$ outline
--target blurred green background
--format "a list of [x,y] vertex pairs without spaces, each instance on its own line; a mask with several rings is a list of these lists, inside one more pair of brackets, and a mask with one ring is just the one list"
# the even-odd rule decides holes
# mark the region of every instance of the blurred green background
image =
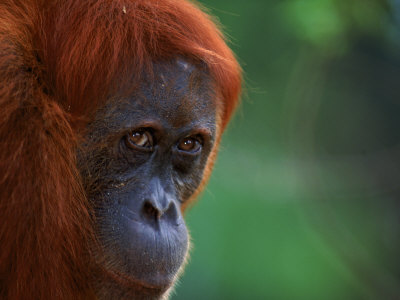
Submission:
[[171,299],[400,299],[400,207],[399,203],[400,153],[400,0],[201,0],[202,4],[219,20],[244,70],[246,83],[242,105],[225,135],[218,160],[209,185],[199,201],[186,215],[194,244],[189,264]]

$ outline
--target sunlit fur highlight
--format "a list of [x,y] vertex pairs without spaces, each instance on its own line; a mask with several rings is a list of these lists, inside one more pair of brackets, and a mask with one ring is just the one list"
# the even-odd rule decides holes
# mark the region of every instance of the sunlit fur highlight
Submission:
[[[219,132],[223,131],[237,103],[241,84],[240,69],[231,51],[226,45],[222,35],[208,15],[197,8],[193,3],[181,0],[80,0],[1,0],[0,5],[0,223],[0,299],[93,299],[90,281],[93,269],[88,246],[93,238],[88,206],[76,166],[76,147],[81,127],[114,91],[125,85],[133,88],[139,85],[142,75],[151,73],[153,62],[181,57],[205,64],[216,84],[219,104],[221,108]],[[217,148],[215,148],[205,172],[208,178]]]

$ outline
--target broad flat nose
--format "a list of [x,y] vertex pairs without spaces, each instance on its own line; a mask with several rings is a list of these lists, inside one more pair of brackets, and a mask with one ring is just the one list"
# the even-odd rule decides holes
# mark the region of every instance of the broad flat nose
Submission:
[[176,221],[179,217],[177,207],[175,202],[172,196],[166,192],[158,178],[151,179],[149,186],[148,191],[143,199],[141,214],[146,220],[153,222],[159,222],[161,219],[169,221]]
[[144,201],[142,212],[145,216],[150,218],[159,219],[164,215],[166,211],[168,211],[170,205],[173,205],[172,202],[169,202],[169,206],[167,207],[160,208],[155,202],[150,199],[148,199]]

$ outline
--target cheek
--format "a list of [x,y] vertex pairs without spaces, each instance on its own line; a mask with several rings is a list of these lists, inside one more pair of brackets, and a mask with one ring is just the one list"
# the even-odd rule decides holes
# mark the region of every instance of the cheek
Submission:
[[177,192],[182,202],[185,202],[196,190],[200,184],[202,179],[201,175],[203,170],[203,168],[199,168],[194,172],[190,173],[190,175],[185,175],[179,172],[176,173],[173,178],[174,184],[176,187]]
[[210,151],[210,149],[204,148],[201,156],[187,157],[179,156],[173,160],[174,167],[174,171],[172,177],[174,184],[179,195],[179,199],[183,202],[187,201],[196,191],[200,186],[203,179],[204,170],[206,169]]
[[219,145],[221,140],[221,133],[220,120],[218,117],[217,121],[216,132],[216,137],[215,142],[211,150],[204,163],[204,167],[201,169],[201,173],[198,178],[199,178],[199,182],[196,186],[196,188],[188,197],[186,201],[182,204],[181,209],[184,212],[189,206],[193,204],[194,200],[197,198],[204,188],[208,181],[210,177],[218,152]]

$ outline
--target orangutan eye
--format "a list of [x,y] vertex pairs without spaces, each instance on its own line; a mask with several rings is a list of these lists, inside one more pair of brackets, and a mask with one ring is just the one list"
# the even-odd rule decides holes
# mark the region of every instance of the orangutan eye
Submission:
[[152,150],[153,146],[154,146],[153,137],[150,131],[145,129],[140,129],[142,130],[137,130],[133,131],[126,136],[126,145],[131,148],[134,149],[141,150],[145,150],[147,151]]
[[185,152],[192,153],[196,153],[201,150],[202,146],[202,141],[200,137],[194,136],[190,136],[192,137],[187,137],[181,140],[178,145],[178,149]]

